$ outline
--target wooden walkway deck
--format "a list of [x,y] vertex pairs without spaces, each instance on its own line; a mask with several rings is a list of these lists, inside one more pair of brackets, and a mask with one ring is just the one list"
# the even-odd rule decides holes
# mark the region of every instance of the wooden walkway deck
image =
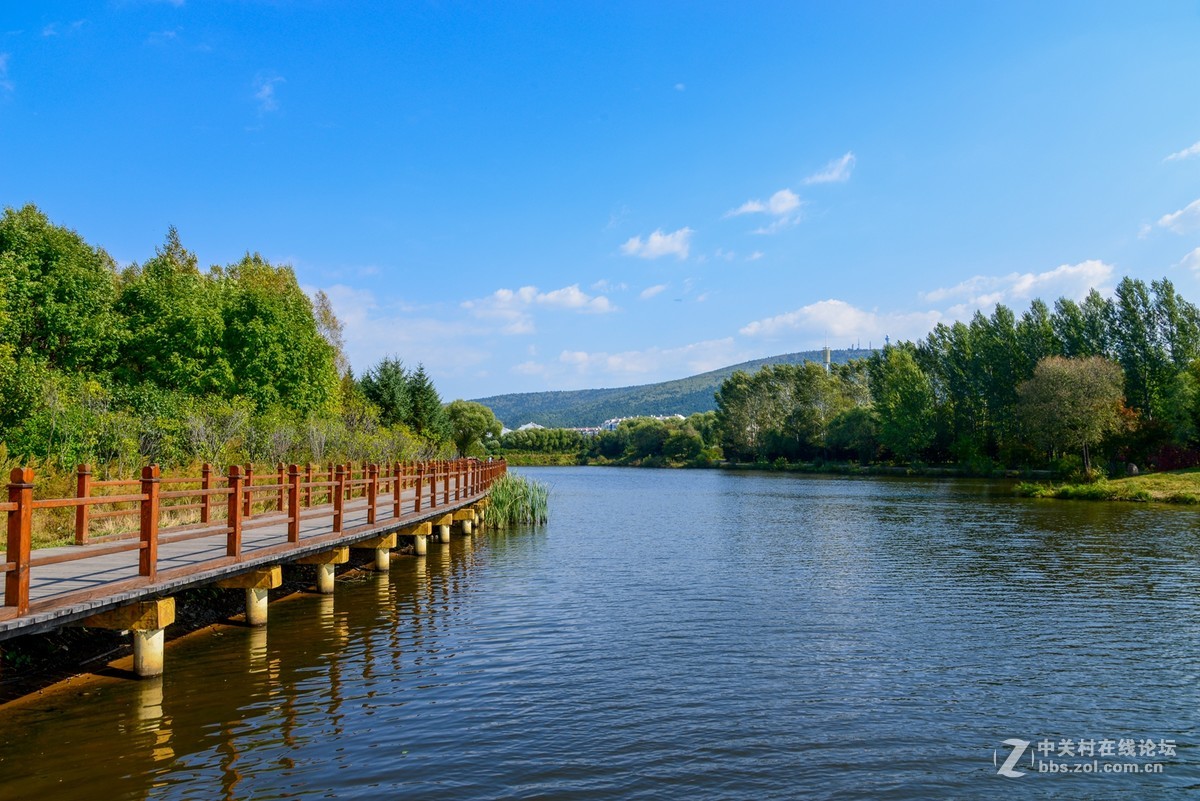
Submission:
[[[49,630],[116,607],[213,582],[253,570],[348,546],[424,522],[441,521],[454,512],[475,505],[486,496],[492,480],[506,469],[504,462],[490,463],[462,460],[441,470],[417,468],[402,478],[400,472],[383,476],[383,486],[393,491],[380,493],[380,471],[359,480],[299,483],[294,480],[289,511],[266,512],[244,519],[237,513],[232,527],[227,520],[157,531],[157,497],[154,502],[154,543],[147,545],[145,506],[151,501],[146,494],[138,496],[143,509],[141,537],[36,550],[24,557],[24,565],[13,561],[14,528],[21,528],[21,516],[33,509],[13,509],[8,503],[10,552],[0,557],[6,585],[6,606],[0,608],[0,639]],[[306,507],[296,500],[315,487],[331,487],[330,492],[353,493],[355,484],[363,487],[364,497],[342,500],[339,511],[333,504]],[[237,488],[238,482],[226,482],[227,487],[205,490],[214,495],[234,496],[231,506],[242,509],[246,490]],[[105,502],[94,497],[87,502],[35,501],[35,508],[54,506],[84,507]],[[26,594],[24,608],[15,601],[23,574]],[[252,488],[256,492],[283,492],[278,484]],[[153,566],[147,569],[146,550],[152,550]],[[400,491],[399,517],[393,492]],[[300,512],[296,521],[292,509]]]

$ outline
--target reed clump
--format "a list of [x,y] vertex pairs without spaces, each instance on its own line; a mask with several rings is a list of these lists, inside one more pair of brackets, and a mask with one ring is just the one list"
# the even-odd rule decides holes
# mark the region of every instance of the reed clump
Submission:
[[549,488],[544,484],[510,473],[506,473],[498,478],[491,486],[489,494],[489,505],[484,509],[483,520],[484,526],[492,528],[506,528],[511,525],[545,523],[548,518],[548,504]]

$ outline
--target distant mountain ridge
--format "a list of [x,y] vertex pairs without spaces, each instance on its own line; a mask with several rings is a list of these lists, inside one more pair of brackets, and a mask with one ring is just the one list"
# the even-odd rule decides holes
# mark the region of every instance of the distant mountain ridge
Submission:
[[[489,406],[504,425],[513,429],[530,422],[549,427],[575,427],[596,426],[608,419],[646,415],[692,414],[716,409],[714,395],[724,380],[738,370],[752,373],[770,364],[800,364],[806,361],[823,361],[823,351],[813,350],[769,357],[745,362],[685,378],[651,384],[614,388],[505,394],[475,399],[479,403]],[[861,349],[831,350],[831,362],[840,364],[855,358],[865,358],[874,351]]]

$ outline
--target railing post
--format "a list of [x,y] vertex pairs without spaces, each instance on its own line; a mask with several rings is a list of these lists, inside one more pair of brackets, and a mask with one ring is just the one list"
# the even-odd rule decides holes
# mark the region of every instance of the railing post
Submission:
[[[75,522],[75,541],[77,545],[83,545],[87,543],[89,538],[89,516],[90,506],[86,503],[82,503],[76,507]],[[76,498],[80,500],[86,500],[90,495],[92,475],[90,465],[86,464],[79,464],[77,470],[77,481]]]
[[413,465],[414,487],[414,492],[415,496],[414,503],[414,512],[418,514],[421,510],[422,502],[423,482],[424,478],[423,473],[423,463],[417,462]]
[[156,579],[159,519],[160,470],[158,465],[150,465],[143,468],[141,482],[141,493],[144,497],[140,506],[140,535],[141,547],[139,557],[139,574],[152,580]]
[[372,464],[368,467],[367,484],[367,521],[368,525],[374,525],[376,521],[376,514],[378,491],[378,465]]
[[228,471],[228,507],[227,556],[235,557],[240,554],[243,514],[243,476],[239,465],[231,465]]
[[212,467],[210,463],[204,463],[202,467],[201,486],[203,493],[201,500],[200,519],[200,523],[209,523],[211,518],[212,498],[208,493],[212,488]]
[[392,485],[393,495],[393,517],[398,520],[401,516],[401,506],[404,483],[402,478],[403,472],[403,463],[398,461],[393,464],[393,481]]
[[278,491],[276,511],[283,512],[286,508],[288,478],[287,467],[283,462],[277,463],[277,483],[280,487]]
[[430,487],[430,493],[429,506],[431,509],[437,507],[437,492],[438,462],[434,461],[430,463],[430,475],[429,479]]
[[300,541],[300,521],[301,515],[300,496],[300,472],[297,465],[291,464],[288,468],[287,476],[288,480],[288,510],[289,514],[288,527],[288,541],[295,543]]
[[312,498],[313,464],[309,462],[305,465],[304,482],[304,507],[309,508],[312,504]]
[[252,503],[253,505],[253,492],[250,490],[253,485],[253,463],[246,463],[245,468],[243,494],[243,517],[250,518],[253,514]]
[[16,509],[8,511],[8,521],[6,559],[14,568],[5,575],[5,605],[16,608],[18,616],[28,612],[29,603],[31,538],[31,530],[34,471],[30,467],[12,469],[8,491],[8,501],[17,505]]
[[335,492],[333,505],[334,507],[332,531],[335,533],[341,532],[343,524],[343,512],[345,499],[346,479],[346,468],[342,465],[336,466],[335,481]]
[[449,504],[451,500],[450,480],[452,467],[449,461],[442,462],[443,470],[443,504]]

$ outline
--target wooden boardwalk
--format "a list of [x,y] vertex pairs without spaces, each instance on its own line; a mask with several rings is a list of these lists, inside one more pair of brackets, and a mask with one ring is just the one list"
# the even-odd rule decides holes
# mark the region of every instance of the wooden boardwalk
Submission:
[[[5,578],[5,606],[0,608],[0,639],[49,630],[123,605],[214,582],[260,568],[276,565],[359,543],[429,521],[444,522],[455,512],[475,505],[486,496],[492,481],[506,470],[504,462],[463,461],[363,468],[361,479],[340,466],[329,471],[328,481],[292,466],[290,474],[279,471],[280,483],[245,487],[237,468],[231,468],[229,479],[209,480],[203,489],[158,492],[156,467],[148,470],[155,478],[142,480],[143,491],[120,502],[82,492],[73,499],[44,499],[30,502],[31,490],[21,497],[26,485],[14,479],[9,488],[10,503],[0,505],[9,515],[9,549],[0,559]],[[123,513],[140,516],[140,531],[120,539],[28,551],[29,516],[36,509],[70,507],[81,509],[116,502],[139,507]],[[206,501],[210,496],[224,496],[225,519],[158,530],[163,511],[204,507],[206,519],[215,508]],[[244,517],[255,494],[279,498],[277,510]],[[158,507],[161,495],[190,500],[201,497],[205,503]],[[314,492],[326,492],[335,502],[310,506]],[[201,483],[200,479],[170,479],[177,483]],[[82,540],[88,540],[86,515]],[[352,497],[358,487],[362,497]]]

